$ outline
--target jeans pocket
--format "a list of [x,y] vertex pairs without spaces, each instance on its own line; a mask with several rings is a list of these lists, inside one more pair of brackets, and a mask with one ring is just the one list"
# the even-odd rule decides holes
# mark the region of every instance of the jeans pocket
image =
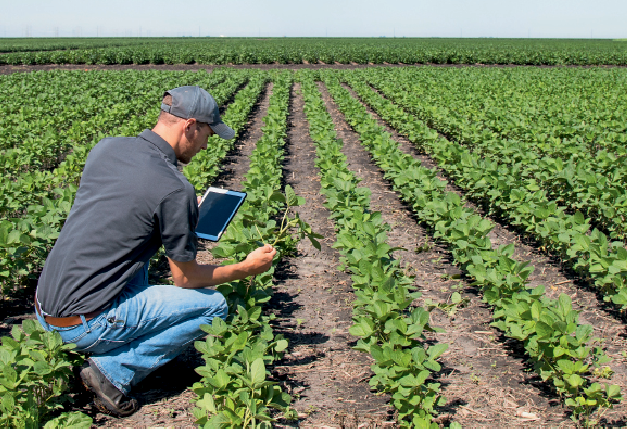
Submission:
[[86,330],[82,323],[73,328],[65,331],[59,331],[63,339],[64,343],[72,343],[76,344],[76,350],[81,351],[85,350],[93,346],[98,340],[102,334],[107,328],[106,316],[102,314],[91,320],[87,321],[88,330]]

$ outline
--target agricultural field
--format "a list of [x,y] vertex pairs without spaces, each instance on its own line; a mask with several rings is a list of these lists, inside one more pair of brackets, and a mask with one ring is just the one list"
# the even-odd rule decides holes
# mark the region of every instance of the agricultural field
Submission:
[[7,39],[0,40],[0,65],[88,64],[93,65],[134,64],[138,65],[187,64],[221,65],[232,64],[442,64],[591,65],[627,65],[627,42],[598,39],[483,39],[375,38],[234,38],[212,37],[178,38],[141,38]]
[[[1,335],[13,335],[0,346],[1,425],[11,425],[11,415],[32,419],[27,392],[18,381],[18,374],[41,386],[53,383],[52,374],[63,374],[54,390],[64,411],[83,412],[100,427],[212,425],[251,427],[275,419],[274,426],[323,425],[336,427],[625,426],[627,377],[627,254],[626,127],[627,70],[622,68],[446,67],[423,66],[311,70],[228,68],[193,71],[133,70],[45,71],[0,75],[0,278],[2,282]],[[274,243],[279,253],[270,273],[219,286],[230,306],[230,318],[205,327],[208,336],[144,380],[136,389],[142,408],[130,418],[114,419],[97,412],[71,383],[71,374],[38,355],[44,350],[70,362],[53,340],[40,340],[32,325],[32,296],[38,274],[68,214],[88,152],[103,136],[133,136],[155,125],[162,91],[181,85],[199,85],[215,95],[225,122],[237,132],[235,141],[215,139],[182,170],[200,194],[210,185],[248,192],[247,202],[219,244],[205,244],[198,258],[203,262],[239,260],[261,243]],[[150,275],[153,282],[170,281],[163,256],[153,258]],[[57,415],[54,402],[39,405],[40,422]],[[79,52],[85,47],[52,45],[49,52]],[[61,402],[63,389],[75,403]]]

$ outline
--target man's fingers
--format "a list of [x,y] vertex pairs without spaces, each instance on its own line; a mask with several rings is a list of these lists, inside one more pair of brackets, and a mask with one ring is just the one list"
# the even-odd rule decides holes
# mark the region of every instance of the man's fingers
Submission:
[[276,254],[277,251],[276,250],[273,246],[269,245],[267,245],[269,249],[267,251],[268,254],[273,258]]
[[276,251],[276,249],[272,246],[269,244],[265,244],[265,245],[257,249],[259,251],[263,253],[277,252]]

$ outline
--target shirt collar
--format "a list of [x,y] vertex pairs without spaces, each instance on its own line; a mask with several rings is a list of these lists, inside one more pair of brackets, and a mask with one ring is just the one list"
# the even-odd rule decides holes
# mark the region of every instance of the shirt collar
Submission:
[[171,145],[166,141],[158,134],[151,130],[147,129],[137,136],[155,145],[162,152],[163,152],[173,165],[177,167],[177,159],[174,151]]

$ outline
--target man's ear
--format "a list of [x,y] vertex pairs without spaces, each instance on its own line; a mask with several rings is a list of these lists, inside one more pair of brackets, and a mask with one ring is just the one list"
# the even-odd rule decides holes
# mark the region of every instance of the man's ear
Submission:
[[185,131],[189,131],[195,126],[196,122],[197,122],[195,118],[190,118],[186,120],[185,121]]

